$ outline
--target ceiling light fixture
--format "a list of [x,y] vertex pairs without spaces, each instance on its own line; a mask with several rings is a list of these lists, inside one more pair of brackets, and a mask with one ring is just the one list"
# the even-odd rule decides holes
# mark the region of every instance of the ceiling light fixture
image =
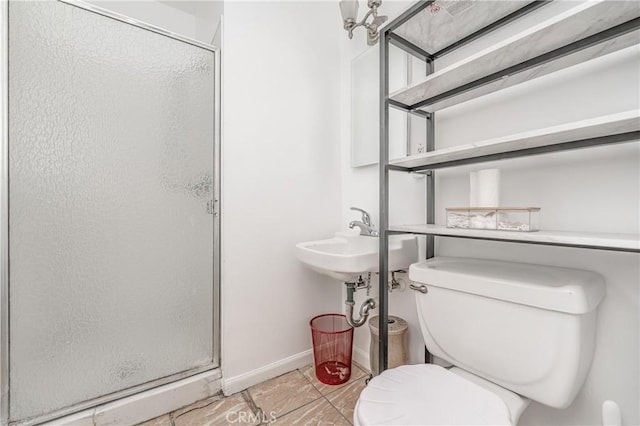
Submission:
[[[379,38],[378,28],[389,18],[386,16],[379,16],[377,10],[380,6],[383,0],[368,0],[367,4],[369,9],[361,21],[357,23],[358,0],[341,0],[339,4],[344,24],[344,29],[348,31],[349,40],[353,38],[353,30],[361,25],[367,29],[367,41],[368,45],[375,45]],[[371,23],[366,22],[369,17],[373,17]]]

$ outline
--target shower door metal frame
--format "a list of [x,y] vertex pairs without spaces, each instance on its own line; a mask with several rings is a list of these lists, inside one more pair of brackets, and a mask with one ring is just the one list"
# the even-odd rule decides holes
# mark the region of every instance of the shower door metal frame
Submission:
[[8,232],[9,228],[8,195],[9,184],[8,155],[8,35],[9,31],[8,24],[8,0],[0,0],[0,28],[2,32],[0,39],[0,99],[1,105],[0,110],[1,114],[0,123],[1,136],[0,145],[0,266],[0,423],[8,424],[9,368],[8,354],[9,350],[9,335],[8,331],[9,309],[8,291],[9,287],[9,262],[8,251],[9,245]]
[[[79,0],[57,0],[71,7],[77,7],[96,14],[191,45],[210,51],[214,54],[214,121],[213,196],[213,283],[213,347],[212,360],[210,364],[156,379],[148,382],[75,404],[41,416],[18,420],[21,425],[35,424],[48,421],[103,404],[192,376],[196,374],[220,368],[221,340],[221,308],[220,304],[221,252],[220,224],[221,220],[221,191],[220,187],[221,171],[221,53],[218,47],[189,38],[173,32]],[[2,33],[0,37],[0,175],[0,425],[9,424],[9,296],[10,286],[9,253],[9,117],[8,109],[9,101],[9,0],[0,0],[0,26]]]

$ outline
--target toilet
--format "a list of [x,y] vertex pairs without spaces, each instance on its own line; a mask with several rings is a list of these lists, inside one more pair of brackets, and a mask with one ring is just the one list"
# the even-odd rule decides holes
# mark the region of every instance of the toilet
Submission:
[[423,338],[430,353],[453,366],[449,369],[433,364],[406,365],[387,370],[372,379],[360,395],[354,411],[354,425],[515,425],[531,400],[560,409],[569,407],[582,385],[590,368],[595,341],[597,307],[605,294],[604,279],[596,273],[572,269],[538,265],[465,258],[437,257],[410,266],[409,275],[411,281],[427,287],[428,293],[415,292],[417,311]]

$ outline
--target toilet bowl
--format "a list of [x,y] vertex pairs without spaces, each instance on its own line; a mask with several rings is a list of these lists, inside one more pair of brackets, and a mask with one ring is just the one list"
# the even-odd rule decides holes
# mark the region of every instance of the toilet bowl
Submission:
[[515,425],[531,400],[556,408],[566,408],[572,402],[583,383],[589,370],[594,349],[597,307],[605,293],[604,281],[601,276],[592,272],[556,267],[474,259],[438,257],[410,266],[409,279],[427,287],[427,293],[416,293],[416,303],[421,330],[426,345],[431,353],[453,365],[450,369],[431,364],[409,365],[390,369],[373,378],[361,394],[354,410],[354,425]]
[[510,391],[455,367],[447,369],[434,364],[421,365],[408,365],[388,370],[373,378],[361,394],[354,411],[354,425],[515,425],[530,401]]

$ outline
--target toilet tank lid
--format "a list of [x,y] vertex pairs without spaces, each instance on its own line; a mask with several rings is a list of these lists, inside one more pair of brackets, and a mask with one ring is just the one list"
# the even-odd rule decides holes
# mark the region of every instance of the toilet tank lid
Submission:
[[540,308],[574,314],[581,314],[589,312],[596,308],[605,295],[604,279],[601,275],[588,271],[550,266],[479,259],[447,257],[436,257],[410,266],[409,275],[410,280],[430,286],[444,288]]

